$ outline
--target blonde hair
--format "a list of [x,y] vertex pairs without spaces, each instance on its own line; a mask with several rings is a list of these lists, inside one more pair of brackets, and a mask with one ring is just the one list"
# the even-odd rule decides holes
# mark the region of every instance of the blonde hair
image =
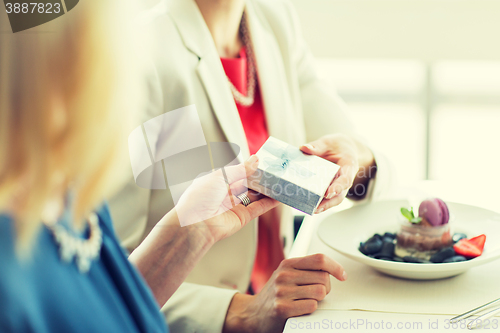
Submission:
[[[126,169],[128,163],[124,159],[131,112],[138,108],[140,101],[140,72],[134,50],[130,13],[123,10],[129,5],[127,0],[86,0],[80,2],[74,9],[53,21],[23,32],[7,33],[9,26],[0,26],[0,115],[0,211],[8,211],[15,219],[17,246],[21,253],[28,251],[41,225],[41,216],[48,199],[52,196],[59,186],[63,186],[63,193],[69,187],[74,196],[73,215],[76,225],[108,195],[115,189],[121,170]],[[1,21],[8,22],[5,12],[0,10]]]

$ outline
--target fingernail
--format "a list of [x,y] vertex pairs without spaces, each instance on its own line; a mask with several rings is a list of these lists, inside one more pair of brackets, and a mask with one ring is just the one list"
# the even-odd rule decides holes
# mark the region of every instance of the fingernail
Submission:
[[337,193],[335,191],[331,192],[331,193],[327,195],[327,199],[332,199]]
[[314,150],[314,146],[313,146],[310,144],[304,144],[304,146],[311,150]]
[[248,160],[248,162],[252,165],[257,163],[258,161],[258,157],[256,155],[252,155]]
[[343,281],[346,281],[347,277],[347,274],[344,270],[342,277]]
[[315,212],[317,214],[318,214],[324,211],[324,208],[317,208]]

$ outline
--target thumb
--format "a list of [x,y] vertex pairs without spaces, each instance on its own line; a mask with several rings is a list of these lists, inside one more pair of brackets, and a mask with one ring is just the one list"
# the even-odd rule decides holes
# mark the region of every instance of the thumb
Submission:
[[238,181],[246,178],[253,174],[257,169],[259,161],[257,155],[253,155],[242,164],[234,166],[225,167],[224,170],[227,176],[227,180],[230,185]]
[[305,153],[311,155],[315,155],[320,156],[326,153],[327,147],[319,140],[317,140],[312,142],[305,144],[300,147],[300,150]]

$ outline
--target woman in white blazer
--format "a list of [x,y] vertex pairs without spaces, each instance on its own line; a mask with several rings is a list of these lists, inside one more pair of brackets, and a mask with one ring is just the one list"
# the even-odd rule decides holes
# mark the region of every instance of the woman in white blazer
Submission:
[[[339,204],[350,193],[353,199],[370,199],[380,194],[389,184],[390,174],[388,163],[384,158],[374,153],[359,139],[340,99],[317,74],[313,58],[302,38],[296,15],[287,0],[167,0],[158,4],[142,16],[154,33],[153,72],[149,82],[151,95],[148,110],[144,113],[143,122],[171,110],[195,104],[207,142],[230,142],[238,144],[243,158],[249,157],[248,143],[231,90],[219,57],[234,57],[241,46],[239,27],[244,12],[248,23],[268,130],[269,134],[298,147],[307,153],[319,155],[342,165],[341,176],[333,183],[319,209],[323,210]],[[257,224],[255,220],[234,235],[214,245],[163,308],[168,324],[173,332],[275,332],[281,330],[287,318],[313,312],[330,288],[329,273],[340,280],[346,279],[342,267],[323,255],[284,260],[261,292],[256,295],[244,295],[248,288],[257,246]],[[130,181],[110,203],[118,234],[127,248],[134,249],[167,211],[173,208],[172,196],[168,190],[150,190],[138,188],[131,174]],[[280,218],[285,247],[289,248],[293,240],[291,209],[282,205],[273,212],[275,217]],[[176,137],[174,133],[169,139],[175,143]]]

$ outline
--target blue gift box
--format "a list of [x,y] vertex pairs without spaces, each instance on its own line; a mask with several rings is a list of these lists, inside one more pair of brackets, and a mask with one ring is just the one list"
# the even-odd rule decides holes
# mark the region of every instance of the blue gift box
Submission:
[[259,168],[248,180],[248,187],[253,190],[275,199],[285,204],[301,211],[307,214],[312,215],[323,198],[326,191],[334,178],[340,167],[333,163],[317,156],[304,154],[299,148],[290,145],[271,136],[256,154],[259,158]]

